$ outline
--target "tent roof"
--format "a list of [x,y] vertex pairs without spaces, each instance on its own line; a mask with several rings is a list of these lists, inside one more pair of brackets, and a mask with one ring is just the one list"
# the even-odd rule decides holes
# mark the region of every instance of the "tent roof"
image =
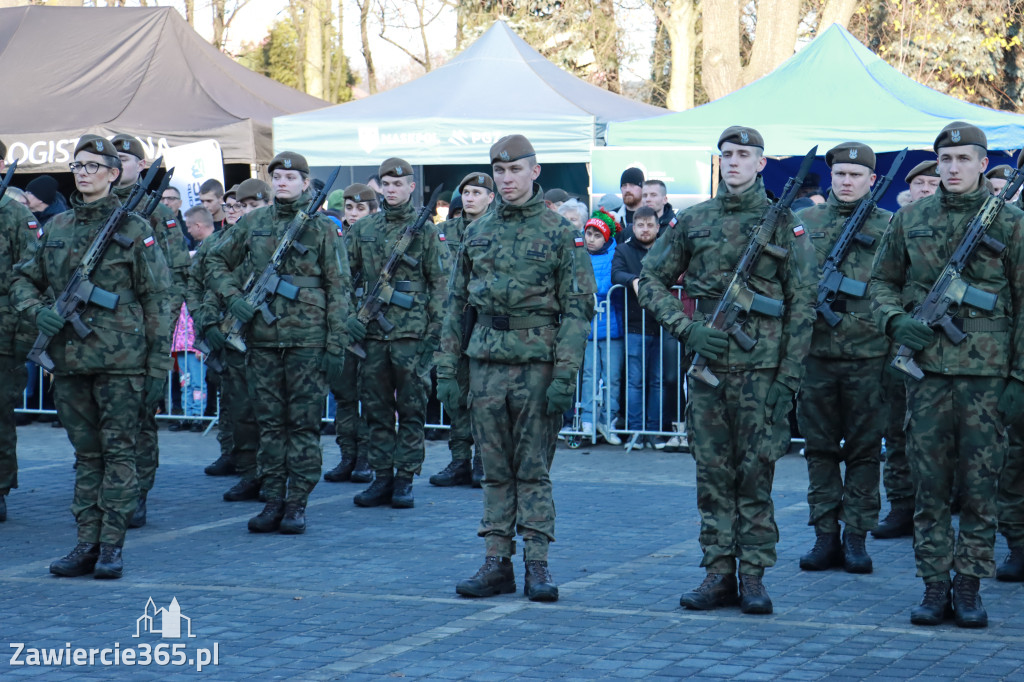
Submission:
[[665,109],[639,103],[584,82],[554,65],[514,33],[504,21],[496,21],[480,38],[449,62],[406,84],[367,98],[302,114],[275,118],[275,149],[290,149],[306,155],[312,165],[377,164],[386,157],[398,155],[415,164],[486,163],[490,145],[504,134],[521,133],[529,137],[543,160],[550,162],[589,160],[590,149],[608,122],[630,120],[665,113]]
[[271,159],[270,127],[273,116],[325,106],[324,102],[252,72],[212,47],[172,8],[81,8],[29,6],[0,9],[0,110],[4,140],[14,157],[21,159],[19,142],[32,151],[21,166],[31,171],[66,170],[67,158],[59,158],[85,132],[108,134],[126,132],[171,146],[208,138],[219,140],[226,162],[266,163]]
[[608,135],[609,145],[629,146],[700,145],[713,149],[722,130],[730,124],[754,125],[765,137],[767,155],[801,155],[815,143],[823,150],[852,139],[865,142],[877,152],[894,151],[905,147],[930,149],[938,131],[952,120],[964,120],[984,128],[991,149],[1015,149],[1024,137],[1024,116],[970,104],[917,83],[882,60],[839,25],[833,25],[766,76],[722,98],[690,110],[639,122],[610,124]]

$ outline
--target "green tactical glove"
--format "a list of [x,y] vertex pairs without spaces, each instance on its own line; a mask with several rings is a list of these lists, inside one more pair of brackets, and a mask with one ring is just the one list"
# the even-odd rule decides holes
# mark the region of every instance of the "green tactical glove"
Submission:
[[716,359],[728,349],[728,333],[715,329],[704,324],[695,322],[689,325],[684,332],[684,342],[688,351],[692,353],[697,353],[709,359]]
[[935,335],[933,330],[924,323],[913,319],[912,315],[905,313],[893,317],[889,325],[890,334],[894,341],[915,351],[920,351],[933,344]]
[[159,378],[146,375],[145,379],[143,400],[145,409],[149,412],[155,411],[165,393],[166,381],[166,377]]
[[1004,424],[1008,426],[1017,422],[1024,413],[1024,384],[1015,379],[1010,379],[1002,393],[998,401],[997,408]]
[[794,392],[784,384],[776,380],[769,388],[766,399],[766,414],[768,424],[775,424],[782,423],[787,417],[793,406],[793,402]]
[[329,387],[342,387],[343,383],[343,378],[344,359],[343,355],[329,352],[324,354],[323,365],[325,371]]
[[255,310],[250,303],[240,296],[232,300],[228,307],[228,312],[238,320],[243,323],[247,323],[251,321],[255,315]]
[[48,307],[44,307],[36,314],[36,325],[40,332],[47,336],[52,337],[56,335],[63,327],[66,323],[66,320],[54,310]]
[[575,383],[569,379],[563,378],[554,378],[551,383],[546,392],[546,398],[547,404],[546,411],[548,415],[563,414],[573,405],[575,396]]
[[366,326],[358,319],[357,315],[351,315],[345,322],[345,327],[354,343],[360,343],[365,339],[367,332]]
[[416,368],[417,375],[421,377],[429,377],[430,373],[434,366],[434,353],[439,349],[439,340],[434,337],[428,337],[421,342],[418,349],[418,356]]
[[205,339],[212,352],[216,352],[222,350],[226,344],[226,337],[217,325],[212,325],[204,330],[203,336]]
[[439,377],[437,383],[437,389],[436,394],[439,401],[450,410],[451,406],[457,406],[462,408],[466,408],[466,401],[455,378],[449,377],[443,378]]

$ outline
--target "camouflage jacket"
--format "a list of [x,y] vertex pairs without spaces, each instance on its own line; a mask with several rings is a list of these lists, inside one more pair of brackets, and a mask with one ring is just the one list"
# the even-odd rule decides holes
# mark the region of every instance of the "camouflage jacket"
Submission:
[[[731,281],[735,267],[748,244],[750,235],[769,203],[762,181],[759,177],[753,186],[741,194],[731,194],[723,183],[714,198],[680,211],[677,215],[677,225],[657,240],[644,260],[639,283],[639,300],[665,328],[680,339],[691,320],[685,314],[682,303],[670,290],[684,272],[684,288],[689,296],[715,304]],[[749,351],[745,351],[731,340],[727,351],[708,365],[715,373],[778,368],[776,378],[796,392],[803,375],[804,359],[809,348],[815,312],[812,307],[817,281],[813,248],[795,216],[788,211],[776,226],[771,243],[787,249],[787,255],[781,260],[764,253],[756,264],[748,285],[756,292],[784,302],[785,310],[781,319],[752,313],[742,329],[758,343]],[[704,313],[694,313],[693,323],[703,323]]]
[[[866,295],[861,299],[851,299],[851,305],[863,306],[863,310],[840,312],[841,322],[835,327],[830,327],[820,315],[815,318],[810,355],[819,358],[842,359],[860,359],[881,357],[888,353],[889,341],[879,332],[870,312],[870,299]],[[815,250],[819,267],[823,264],[838,239],[846,222],[860,202],[843,202],[830,192],[826,203],[806,208],[797,214]],[[873,258],[892,215],[889,211],[876,207],[860,229],[860,233],[874,238],[874,242],[870,247],[854,240],[839,268],[844,275],[866,284],[870,278]],[[848,299],[845,294],[839,294],[838,300]]]
[[[450,254],[444,237],[437,227],[428,221],[411,242],[405,253],[417,261],[416,265],[400,262],[391,283],[397,291],[403,291],[415,299],[410,310],[390,304],[385,312],[386,318],[396,327],[386,335],[374,320],[367,325],[367,337],[378,340],[401,339],[435,339],[439,338],[447,290],[447,280],[450,273]],[[383,211],[363,217],[354,223],[347,238],[348,257],[352,268],[361,272],[364,292],[368,294],[373,288],[384,266],[407,227],[417,219],[417,213],[409,202],[397,207],[389,207],[385,201]]]
[[[153,233],[164,255],[171,273],[171,286],[168,292],[170,299],[169,307],[175,319],[170,322],[172,330],[186,292],[188,272],[191,260],[181,229],[173,212],[164,203],[159,203],[148,219]],[[133,189],[131,185],[114,187],[113,192],[123,203]],[[149,197],[140,202],[140,207],[144,207]]]
[[467,304],[474,307],[479,315],[507,315],[511,317],[542,316],[560,317],[559,322],[525,329],[502,330],[478,324],[473,329],[466,352],[470,358],[499,363],[554,362],[555,377],[572,378],[578,372],[595,307],[596,284],[590,260],[580,232],[565,219],[546,207],[541,188],[534,184],[534,194],[524,205],[503,204],[470,224],[456,258],[437,364],[439,376],[454,376],[461,349],[461,328],[462,312]]
[[[471,220],[468,220],[466,214],[464,213],[458,217],[447,220],[441,223],[437,226],[440,233],[444,235],[449,249],[450,253],[454,255],[460,247],[463,237]],[[490,213],[493,212],[496,203],[493,201],[486,211],[477,220]]]
[[[80,316],[93,333],[82,339],[68,323],[50,342],[48,352],[55,364],[56,375],[79,374],[143,374],[163,378],[172,365],[170,354],[171,320],[167,291],[170,286],[170,274],[163,254],[148,224],[136,215],[128,215],[121,224],[117,232],[133,241],[126,249],[112,241],[90,279],[94,285],[122,297],[114,311],[90,304]],[[46,232],[34,256],[16,265],[11,296],[16,309],[26,313],[33,321],[40,308],[48,304],[47,289],[60,294],[119,200],[113,194],[88,204],[77,193],[71,200],[72,209],[53,218],[46,226]]]
[[24,206],[9,196],[5,196],[0,202],[0,268],[7,275],[0,278],[0,355],[14,355],[16,345],[31,345],[36,335],[35,327],[32,321],[16,312],[11,301],[11,278],[15,265],[19,262],[32,258],[43,235],[43,231],[31,212]]
[[[248,327],[245,341],[251,346],[261,348],[309,347],[324,348],[331,353],[340,354],[348,343],[344,323],[350,311],[351,276],[339,228],[325,215],[317,214],[310,217],[298,240],[308,249],[304,255],[292,248],[286,255],[278,275],[320,281],[315,285],[299,282],[300,289],[295,301],[276,294],[270,299],[269,309],[279,319],[269,326],[258,312]],[[251,274],[257,276],[263,271],[298,211],[308,205],[311,195],[307,192],[293,202],[279,202],[245,215],[210,248],[205,258],[207,286],[227,301],[243,295],[241,280]]]
[[[219,323],[223,317],[226,304],[221,296],[208,286],[208,254],[216,244],[234,226],[226,226],[219,231],[214,232],[201,243],[192,257],[185,298],[189,313],[193,320],[196,333],[201,336],[204,330],[211,325]],[[239,283],[236,277],[236,285],[240,286],[245,283]]]
[[[1007,246],[1000,256],[981,245],[975,251],[962,274],[967,283],[998,296],[995,309],[989,312],[964,305],[955,316],[963,318],[1004,318],[1008,320],[1008,331],[969,332],[966,339],[956,346],[943,332],[936,330],[934,343],[914,356],[923,371],[944,375],[1011,376],[1024,382],[1023,319],[1021,313],[1024,289],[1024,213],[1012,205],[1006,205],[987,233]],[[967,224],[990,194],[983,188],[961,195],[948,193],[941,184],[936,193],[900,209],[894,216],[875,257],[868,293],[872,300],[874,318],[879,329],[888,333],[891,319],[920,305],[961,240]]]

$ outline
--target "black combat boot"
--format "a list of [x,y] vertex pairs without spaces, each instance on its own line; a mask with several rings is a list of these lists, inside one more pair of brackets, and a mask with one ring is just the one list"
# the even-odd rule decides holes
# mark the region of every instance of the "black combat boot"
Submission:
[[222,455],[204,469],[205,474],[209,476],[227,476],[236,474],[236,468],[230,456],[226,455]]
[[351,475],[350,480],[356,483],[368,483],[374,480],[374,472],[369,468],[367,456],[364,453],[360,452],[356,459],[355,467]]
[[680,605],[693,610],[710,610],[722,606],[732,606],[738,603],[737,584],[735,574],[708,573],[699,587],[692,591],[683,594],[680,598]]
[[393,489],[391,499],[391,504],[393,508],[413,508],[414,504],[412,476],[408,475],[399,475],[394,478]]
[[147,492],[140,492],[137,506],[128,524],[128,528],[137,529],[145,526],[147,522]]
[[873,562],[866,550],[865,541],[865,535],[853,533],[848,528],[844,530],[842,551],[843,557],[843,566],[848,573],[864,574],[873,572]]
[[843,566],[843,555],[839,532],[833,533],[818,533],[814,547],[800,558],[799,565],[802,570],[813,571],[821,571],[836,567]]
[[954,577],[952,586],[954,619],[957,626],[961,628],[982,628],[987,627],[988,617],[979,593],[980,587],[980,578],[958,574]]
[[913,506],[902,505],[898,506],[893,505],[889,513],[870,533],[877,539],[889,539],[913,536],[913,520],[914,510]]
[[458,582],[456,586],[457,594],[468,597],[488,597],[503,594],[514,593],[516,589],[513,566],[510,558],[488,556],[483,564],[473,577]]
[[223,500],[230,502],[253,500],[259,499],[261,483],[258,479],[241,479],[223,494]]
[[248,524],[248,528],[250,532],[259,533],[264,533],[278,531],[280,527],[284,514],[284,502],[279,499],[269,500],[265,505],[264,509],[256,516],[249,519]]
[[343,451],[339,464],[334,468],[325,473],[323,477],[326,482],[344,482],[350,480],[356,465],[356,458],[344,452]]
[[118,579],[122,578],[123,568],[122,548],[113,544],[101,543],[99,551],[99,557],[94,569],[94,578],[99,579]]
[[6,494],[0,494],[0,523],[5,522],[7,518]]
[[1010,546],[1010,552],[1002,564],[998,567],[996,576],[997,580],[1005,582],[1024,582],[1024,548],[1018,547]]
[[554,602],[558,600],[558,588],[554,583],[548,568],[548,561],[532,560],[525,561],[526,574],[524,588],[524,593],[530,601],[541,602]]
[[472,470],[472,482],[471,484],[473,488],[481,488],[484,476],[484,472],[481,458],[479,452],[475,452],[473,459]]
[[372,507],[384,505],[391,503],[394,489],[394,479],[391,473],[378,473],[375,479],[369,488],[358,494],[354,498],[354,502],[357,506],[366,507]]
[[741,573],[739,577],[740,609],[744,614],[771,614],[773,610],[773,604],[760,576]]
[[953,617],[953,610],[950,592],[951,585],[948,580],[925,583],[925,593],[921,604],[912,610],[910,619],[912,624],[919,625],[939,625],[946,619]]
[[283,534],[303,534],[306,528],[305,513],[305,505],[300,503],[293,502],[289,502],[285,504],[284,515],[280,523],[279,532]]
[[49,570],[52,574],[65,577],[75,577],[89,574],[93,571],[99,557],[99,545],[95,543],[88,543],[80,542],[69,554],[51,563]]
[[472,468],[470,460],[461,460],[457,461],[453,460],[441,471],[431,476],[429,480],[430,484],[440,487],[449,487],[470,485],[472,478]]

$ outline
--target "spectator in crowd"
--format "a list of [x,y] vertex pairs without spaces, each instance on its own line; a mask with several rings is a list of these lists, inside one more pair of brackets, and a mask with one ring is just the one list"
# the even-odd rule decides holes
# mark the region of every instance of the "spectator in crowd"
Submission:
[[[620,412],[619,398],[623,363],[623,347],[620,315],[622,305],[614,306],[608,300],[609,291],[613,285],[611,278],[612,263],[616,250],[615,236],[622,228],[609,213],[598,209],[586,223],[584,236],[597,284],[597,305],[605,311],[594,318],[588,337],[581,374],[581,430],[591,436],[595,436],[595,422],[598,433],[611,445],[621,445],[621,440],[614,431]],[[594,414],[594,396],[599,398],[599,413]]]
[[[657,239],[659,230],[656,212],[651,207],[638,207],[634,216],[633,236],[617,249],[613,258],[611,276],[613,284],[621,284],[626,287],[625,342],[626,364],[626,409],[627,429],[634,432],[658,430],[661,416],[660,396],[661,388],[660,366],[661,362],[661,348],[659,340],[659,328],[652,315],[648,316],[639,304],[637,292],[643,259]],[[654,437],[644,440],[660,450],[668,439]],[[638,442],[635,434],[629,445]]]
[[13,199],[27,208],[28,206],[28,202],[24,190],[13,186],[9,186],[6,192],[6,196],[10,196]]
[[195,246],[192,242],[191,238],[188,233],[187,227],[183,216],[181,212],[182,201],[180,192],[175,186],[168,186],[163,192],[161,198],[161,203],[168,207],[173,214],[177,225],[182,233],[187,247],[190,251],[195,250]]
[[[609,193],[602,195],[598,202],[598,208],[602,208],[615,217],[623,205],[621,198],[616,194]],[[621,243],[621,239],[618,238],[615,240]]]
[[224,192],[224,188],[221,182],[215,179],[209,179],[201,184],[199,190],[199,198],[203,206],[213,216],[215,231],[220,230],[225,224],[226,215],[222,207]]
[[571,198],[569,195],[564,189],[557,188],[553,188],[546,191],[544,195],[544,199],[545,203],[548,208],[557,212],[560,207]]
[[365,183],[368,186],[378,195],[378,203],[382,195],[382,188],[380,182],[380,176],[377,174],[373,174],[368,177]]
[[560,205],[556,212],[569,220],[578,230],[584,230],[584,224],[589,217],[589,213],[586,206],[578,200],[574,199],[568,199]]
[[642,170],[635,167],[630,167],[623,172],[620,178],[620,192],[623,204],[614,216],[623,228],[619,241],[628,240],[632,235],[632,229],[635,211],[642,206],[642,194],[645,178]]
[[659,236],[664,229],[674,223],[675,213],[667,198],[667,187],[661,179],[649,179],[644,182],[642,189],[642,204],[654,209],[659,223]]
[[896,200],[899,207],[903,207],[912,203],[911,196],[911,192],[909,188],[900,192],[897,196]]
[[25,198],[29,209],[34,215],[40,226],[45,226],[48,221],[55,216],[68,210],[69,206],[64,198],[58,191],[58,183],[52,176],[42,175],[29,182],[25,189]]

